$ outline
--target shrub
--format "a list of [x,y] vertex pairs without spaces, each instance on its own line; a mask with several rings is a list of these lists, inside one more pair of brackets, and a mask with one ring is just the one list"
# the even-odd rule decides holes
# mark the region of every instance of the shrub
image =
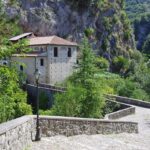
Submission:
[[101,57],[97,57],[96,60],[96,64],[99,69],[101,69],[108,70],[109,68],[109,64],[108,60],[104,59],[106,58]]
[[117,56],[119,57],[115,57],[113,60],[113,64],[112,62],[113,67],[113,71],[117,73],[121,73],[121,75],[123,75],[127,69],[128,69],[130,64],[129,60],[125,58],[122,56]]
[[143,100],[147,101],[150,101],[149,98],[150,100],[150,97],[144,90],[140,89],[135,89],[132,94],[131,97],[137,99]]
[[1,122],[16,118],[21,116],[24,115],[32,114],[32,110],[30,105],[27,104],[27,94],[20,89],[18,81],[19,81],[19,79],[17,75],[16,70],[13,68],[9,68],[5,66],[4,67],[0,67],[0,122]]
[[120,87],[118,87],[118,93],[120,96],[131,97],[133,93],[134,90],[136,90],[137,85],[133,82],[127,79],[126,79],[123,84],[120,85]]
[[131,36],[131,31],[129,30],[125,30],[124,33],[124,38],[125,40],[129,40]]
[[95,76],[97,72],[97,69],[95,63],[95,57],[92,51],[87,39],[85,38],[82,43],[80,48],[81,50],[81,59],[79,63],[79,67],[76,73],[71,77],[69,82],[67,86],[67,90],[65,93],[57,94],[56,94],[55,98],[55,102],[54,106],[52,110],[54,115],[72,116],[85,117],[94,117],[98,118],[102,116],[103,108],[105,104],[103,93],[100,89],[100,84],[97,83],[97,80]]
[[87,38],[88,37],[89,37],[93,35],[94,33],[94,29],[92,28],[87,28],[87,30],[86,28],[84,32]]

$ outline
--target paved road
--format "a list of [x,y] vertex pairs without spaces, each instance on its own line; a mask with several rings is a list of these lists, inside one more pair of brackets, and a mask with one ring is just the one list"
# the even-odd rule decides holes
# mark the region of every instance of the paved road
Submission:
[[130,134],[126,133],[113,135],[89,135],[91,136],[85,135],[81,135],[70,137],[61,136],[57,136],[49,138],[42,138],[42,141],[33,144],[32,150],[150,150],[150,109],[136,107],[136,113],[135,115],[131,115],[120,119],[121,120],[131,121],[135,121],[139,123],[139,134]]

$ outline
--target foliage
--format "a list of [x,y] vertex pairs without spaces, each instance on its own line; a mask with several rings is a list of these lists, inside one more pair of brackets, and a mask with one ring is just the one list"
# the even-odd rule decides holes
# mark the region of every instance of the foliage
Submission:
[[92,28],[87,28],[87,30],[86,28],[84,32],[87,38],[88,37],[89,37],[93,35],[94,31],[94,29]]
[[146,39],[146,40],[143,45],[143,48],[142,49],[144,53],[149,54],[150,54],[150,32],[149,34]]
[[82,101],[84,98],[85,93],[86,95],[84,88],[77,86],[73,85],[70,83],[68,83],[67,86],[67,91],[63,93],[59,94],[56,94],[55,97],[55,104],[52,111],[53,113],[53,114],[61,116],[63,115],[64,116],[81,116],[80,111],[81,113]]
[[40,115],[43,115],[50,116],[54,114],[52,111],[53,110],[44,110],[40,109],[39,112]]
[[137,0],[139,1],[135,0],[126,0],[126,10],[131,21],[133,21],[137,18],[140,18],[140,16],[150,12],[150,0]]
[[[19,73],[14,66],[12,62],[11,64],[4,65],[0,65],[0,123],[24,115],[31,114],[32,112],[31,106],[27,104],[27,95],[20,87],[20,77],[23,78],[23,77],[20,71]],[[15,44],[13,44],[7,39],[11,36],[13,36],[17,34],[21,31],[16,20],[12,20],[7,17],[3,9],[4,8],[0,0],[0,60],[4,59],[8,59],[12,54],[16,52],[16,50],[20,52],[23,52],[27,50],[25,41],[21,41]],[[22,50],[24,51],[19,51]]]
[[123,81],[117,88],[117,93],[122,96],[130,97],[138,99],[143,99],[141,100],[149,101],[150,97],[150,79],[150,72],[149,63],[147,62],[144,59],[138,63],[135,63],[134,70],[129,76],[127,79],[123,79],[122,81]]
[[48,97],[45,92],[40,92],[39,97],[39,103],[40,109],[45,110],[48,108]]
[[[150,0],[126,0],[126,11],[129,17],[131,22],[132,22],[135,36],[135,40],[137,41],[137,49],[147,54],[149,54],[149,48],[148,44],[150,31],[149,27],[150,25]],[[125,36],[128,37],[127,31]]]
[[104,115],[117,111],[120,109],[120,105],[121,104],[110,101],[106,101],[106,106],[104,108]]
[[4,7],[2,1],[3,0],[0,0],[0,43],[1,45],[2,41],[6,39],[7,37],[7,39],[11,36],[13,36],[19,34],[21,31],[21,29],[18,24],[18,20],[15,18],[16,19],[12,19],[8,18],[8,17],[5,13]]
[[30,114],[32,113],[31,106],[29,106],[26,102],[26,93],[21,90],[18,83],[19,79],[14,68],[9,68],[5,66],[1,66],[0,69],[0,115],[0,122],[6,121],[14,118],[19,117],[23,115]]
[[69,82],[67,85],[67,90],[66,92],[61,94],[57,94],[55,98],[55,104],[52,110],[54,114],[58,115],[62,115],[84,117],[94,117],[99,118],[102,114],[102,107],[103,109],[105,103],[104,101],[103,92],[101,91],[100,84],[97,83],[96,75],[97,69],[95,65],[95,57],[92,51],[87,39],[85,37],[80,47],[81,53],[81,59],[79,62],[79,67],[75,73],[70,77]]
[[97,57],[96,60],[96,66],[100,69],[108,70],[109,68],[109,64],[108,60],[102,57]]
[[126,71],[129,67],[130,62],[129,61],[129,60],[122,56],[117,56],[119,57],[115,57],[113,60],[113,64],[111,65],[113,65],[112,69],[113,67],[113,72],[117,73],[121,73],[119,74],[124,75]]

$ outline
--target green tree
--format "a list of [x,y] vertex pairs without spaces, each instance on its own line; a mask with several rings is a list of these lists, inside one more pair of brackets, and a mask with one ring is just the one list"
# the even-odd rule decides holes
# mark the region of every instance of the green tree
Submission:
[[53,114],[62,115],[74,116],[85,117],[94,117],[98,118],[102,116],[102,110],[104,106],[105,102],[104,101],[103,93],[100,89],[100,85],[97,81],[96,75],[98,70],[97,70],[95,62],[95,55],[94,55],[90,46],[87,38],[84,38],[84,39],[80,47],[81,53],[81,55],[79,63],[78,68],[74,74],[70,77],[69,82],[72,83],[68,87],[66,93],[61,94],[57,94],[55,98],[55,104],[52,111],[55,113]]
[[[27,94],[20,87],[20,78],[19,73],[14,66],[13,63],[6,65],[1,65],[0,63],[0,123],[18,117],[23,116],[21,115],[31,114],[32,112],[31,106],[27,104]],[[4,8],[2,3],[1,0],[0,1],[0,60],[4,59],[9,59],[13,53],[18,52],[23,52],[27,50],[26,44],[28,44],[24,40],[14,44],[9,41],[8,38],[17,34],[21,31],[19,27],[18,26],[17,20],[9,20],[3,9]]]
[[1,66],[0,69],[0,122],[6,121],[12,119],[19,117],[23,115],[30,114],[32,113],[31,106],[27,104],[27,97],[26,93],[21,90],[19,84],[19,79],[15,69],[14,68],[10,68],[6,66]]
[[145,41],[142,49],[144,53],[149,54],[150,54],[150,34],[149,34],[146,39],[146,41]]

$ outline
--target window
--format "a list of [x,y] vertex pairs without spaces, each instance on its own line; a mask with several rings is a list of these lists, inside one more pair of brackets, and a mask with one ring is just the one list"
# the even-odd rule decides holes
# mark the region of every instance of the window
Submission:
[[3,62],[3,65],[7,65],[7,62]]
[[54,47],[54,57],[58,57],[58,47]]
[[20,65],[20,71],[23,71],[23,67],[24,66]]
[[71,48],[68,48],[68,57],[71,57]]
[[40,66],[44,66],[44,59],[40,59]]
[[43,47],[41,47],[40,50],[42,53],[44,51]]

